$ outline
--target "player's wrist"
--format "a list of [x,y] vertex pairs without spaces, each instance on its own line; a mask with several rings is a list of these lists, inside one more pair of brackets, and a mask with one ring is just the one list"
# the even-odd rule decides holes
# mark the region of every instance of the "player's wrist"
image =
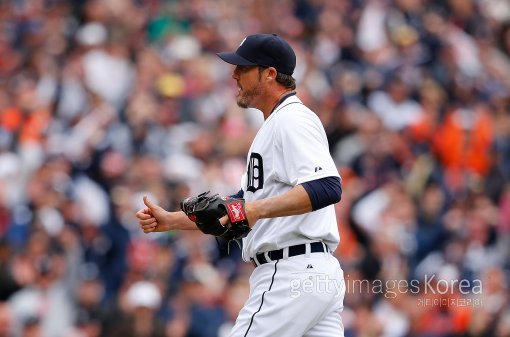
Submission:
[[263,205],[263,200],[256,200],[258,201],[248,202],[245,205],[247,215],[249,224],[249,227],[252,228],[258,220],[264,218],[265,214],[264,215],[265,208]]

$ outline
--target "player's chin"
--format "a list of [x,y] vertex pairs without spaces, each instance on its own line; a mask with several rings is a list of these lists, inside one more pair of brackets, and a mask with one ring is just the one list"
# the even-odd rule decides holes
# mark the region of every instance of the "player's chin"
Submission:
[[242,108],[248,108],[249,106],[248,102],[240,97],[237,100],[237,105]]
[[249,107],[248,105],[242,103],[238,103],[238,105],[240,108],[244,108],[245,109]]

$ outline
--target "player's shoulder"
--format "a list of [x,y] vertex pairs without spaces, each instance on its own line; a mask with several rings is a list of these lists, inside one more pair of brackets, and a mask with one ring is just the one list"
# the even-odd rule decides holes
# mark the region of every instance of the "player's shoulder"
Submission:
[[318,116],[309,108],[296,96],[291,96],[280,105],[276,110],[276,119],[283,121],[287,124],[292,123],[297,123],[308,120],[311,121],[318,122],[319,120]]

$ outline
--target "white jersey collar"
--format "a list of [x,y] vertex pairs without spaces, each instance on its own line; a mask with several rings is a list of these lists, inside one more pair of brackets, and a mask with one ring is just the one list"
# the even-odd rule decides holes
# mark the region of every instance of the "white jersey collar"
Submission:
[[269,121],[272,117],[275,114],[286,106],[290,104],[298,103],[302,104],[301,100],[296,96],[296,92],[291,92],[282,97],[282,98],[279,102],[273,109],[273,110],[269,116],[265,121],[265,122]]

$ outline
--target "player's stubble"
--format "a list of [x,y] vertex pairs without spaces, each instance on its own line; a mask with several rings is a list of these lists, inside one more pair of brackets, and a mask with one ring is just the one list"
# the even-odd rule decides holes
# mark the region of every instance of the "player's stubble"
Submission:
[[253,106],[253,101],[255,97],[259,97],[263,94],[263,89],[262,84],[260,80],[260,73],[259,76],[259,80],[257,84],[252,88],[250,89],[246,89],[242,88],[239,83],[238,85],[241,89],[237,97],[237,105],[242,108],[254,107]]

